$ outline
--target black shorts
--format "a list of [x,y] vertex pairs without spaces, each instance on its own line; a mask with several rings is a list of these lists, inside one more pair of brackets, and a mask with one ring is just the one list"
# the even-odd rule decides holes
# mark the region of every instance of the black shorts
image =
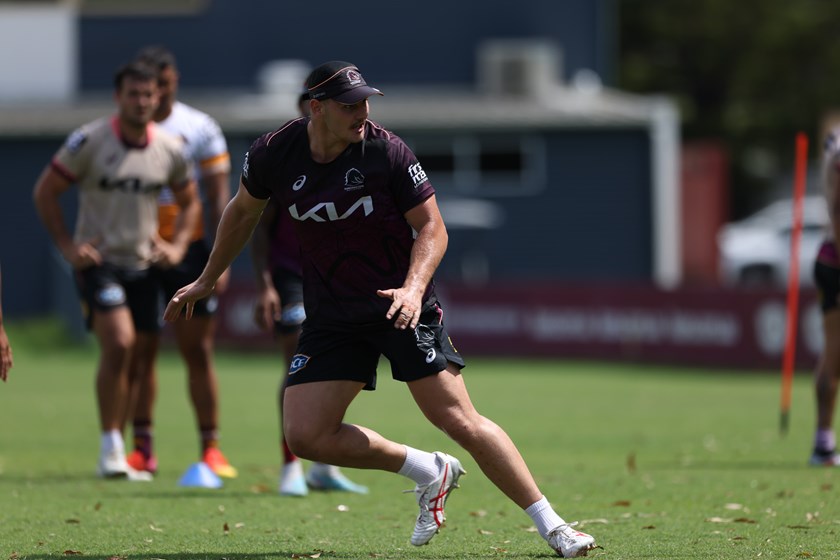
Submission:
[[425,308],[415,331],[397,329],[390,325],[380,330],[348,332],[311,328],[304,325],[297,351],[293,359],[287,378],[287,385],[330,380],[350,380],[365,383],[365,390],[374,390],[376,386],[376,372],[380,357],[384,355],[390,361],[392,377],[396,380],[405,382],[417,380],[443,371],[449,361],[461,368],[465,367],[465,362],[454,347],[442,322],[442,309],[436,303]]
[[840,295],[840,269],[825,264],[817,260],[814,267],[814,276],[822,311],[826,312],[838,307],[838,295]]
[[85,323],[89,331],[93,325],[93,310],[104,311],[124,306],[130,309],[135,329],[142,332],[158,332],[162,325],[162,308],[158,286],[151,269],[141,270],[126,269],[106,263],[100,266],[94,266],[75,272],[76,287],[81,299]]
[[[169,301],[180,288],[196,280],[203,270],[209,258],[210,250],[204,240],[198,240],[191,243],[184,258],[177,266],[170,268],[155,268],[155,273],[164,295],[165,301]],[[215,314],[218,308],[218,298],[214,293],[207,298],[197,301],[193,312],[194,316],[211,316]]]
[[274,322],[274,332],[279,335],[290,334],[299,330],[305,318],[305,311],[303,301],[303,283],[301,275],[295,272],[284,269],[275,269],[272,274],[273,283],[281,302],[281,315],[280,320]]

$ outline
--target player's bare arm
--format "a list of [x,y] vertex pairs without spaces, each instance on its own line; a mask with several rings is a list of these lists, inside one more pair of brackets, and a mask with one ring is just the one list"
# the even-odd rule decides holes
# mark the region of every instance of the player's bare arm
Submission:
[[196,281],[178,290],[167,306],[164,315],[165,321],[175,321],[180,315],[182,310],[186,309],[186,318],[191,318],[195,302],[211,294],[218,279],[231,264],[248,242],[266,204],[267,200],[258,199],[250,195],[245,187],[240,183],[239,189],[226,208],[221,219],[209,260],[202,273]]
[[840,156],[835,156],[829,164],[829,168],[826,173],[826,195],[831,226],[831,232],[836,245],[840,248]]
[[11,346],[3,324],[2,301],[2,280],[0,277],[0,378],[4,383],[7,379],[9,370],[13,367],[13,355]]
[[179,207],[179,213],[174,227],[174,231],[172,243],[180,249],[182,260],[190,244],[192,233],[198,223],[201,211],[201,205],[198,193],[197,183],[191,179],[187,184],[178,188],[172,188],[175,200]]
[[417,233],[412,249],[407,277],[402,287],[395,289],[377,290],[378,296],[392,299],[392,304],[385,315],[389,320],[399,313],[394,327],[402,329],[409,328],[414,329],[419,321],[423,295],[446,250],[448,243],[448,235],[434,195],[404,214],[409,224]]
[[8,373],[13,366],[13,354],[11,346],[9,342],[8,336],[2,323],[2,318],[0,318],[0,378],[3,382],[7,381]]
[[[209,228],[212,236],[215,236],[224,210],[231,199],[230,192],[230,176],[228,172],[223,171],[204,174],[202,177],[201,183],[208,205]],[[216,282],[215,291],[220,293],[226,290],[230,275],[230,271],[228,268]]]
[[257,293],[254,312],[254,321],[261,330],[271,331],[275,320],[279,320],[281,311],[281,303],[279,295],[274,286],[269,265],[269,240],[271,233],[271,228],[277,213],[276,204],[268,204],[263,212],[258,224],[254,231],[251,243],[251,250],[252,264],[255,272]]
[[156,265],[163,268],[168,268],[178,265],[184,258],[191,242],[191,236],[198,221],[202,210],[198,196],[196,183],[191,180],[185,184],[171,187],[176,201],[179,207],[179,212],[174,225],[173,235],[171,241],[165,241],[159,235],[154,239],[153,258]]
[[71,182],[48,165],[41,174],[34,187],[33,198],[38,214],[53,241],[65,260],[75,269],[81,269],[102,263],[102,258],[95,246],[96,240],[76,244],[65,223],[59,201],[61,195],[71,187]]
[[829,163],[829,167],[826,172],[826,194],[827,204],[831,229],[830,231],[836,247],[840,247],[840,155],[834,155]]

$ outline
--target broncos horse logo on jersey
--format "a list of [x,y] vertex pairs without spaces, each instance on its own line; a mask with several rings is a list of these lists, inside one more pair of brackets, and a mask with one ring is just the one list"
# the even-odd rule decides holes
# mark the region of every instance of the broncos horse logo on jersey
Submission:
[[364,187],[364,176],[359,170],[355,168],[351,168],[346,172],[345,177],[345,191],[350,191],[360,189]]

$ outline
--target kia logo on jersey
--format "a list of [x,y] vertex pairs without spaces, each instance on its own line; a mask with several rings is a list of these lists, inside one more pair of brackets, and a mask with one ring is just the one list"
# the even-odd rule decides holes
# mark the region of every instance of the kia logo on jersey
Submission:
[[327,202],[319,203],[303,214],[300,214],[296,204],[291,205],[289,209],[290,214],[295,220],[304,221],[310,219],[317,222],[344,220],[354,213],[357,209],[361,208],[366,216],[370,215],[373,211],[373,204],[372,197],[368,195],[360,198],[343,213],[339,214],[333,202]]

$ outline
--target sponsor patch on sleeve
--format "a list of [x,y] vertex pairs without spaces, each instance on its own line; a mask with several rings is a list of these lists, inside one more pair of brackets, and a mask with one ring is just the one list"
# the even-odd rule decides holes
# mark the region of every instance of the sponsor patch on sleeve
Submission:
[[415,189],[420,185],[427,181],[427,176],[425,172],[421,166],[419,162],[414,164],[408,167],[408,172],[413,182],[413,185]]
[[65,146],[68,151],[75,154],[84,145],[88,138],[87,134],[81,129],[77,129],[69,135],[65,143]]

